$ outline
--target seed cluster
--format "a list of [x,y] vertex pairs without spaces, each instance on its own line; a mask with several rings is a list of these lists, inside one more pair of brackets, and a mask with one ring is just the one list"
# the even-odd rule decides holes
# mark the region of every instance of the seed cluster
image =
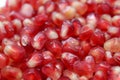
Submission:
[[0,80],[120,80],[120,0],[7,0],[5,7],[0,8]]

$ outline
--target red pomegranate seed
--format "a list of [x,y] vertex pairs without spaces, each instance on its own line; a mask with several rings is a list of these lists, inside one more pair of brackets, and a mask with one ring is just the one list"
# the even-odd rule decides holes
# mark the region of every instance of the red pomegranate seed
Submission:
[[37,66],[40,66],[42,64],[43,58],[41,54],[42,53],[36,52],[34,53],[33,53],[31,57],[27,62],[28,63],[26,63],[29,68],[33,68]]
[[108,51],[107,50],[105,54],[107,55],[105,55],[106,61],[108,64],[112,65],[116,65],[117,64],[114,59],[112,53]]
[[108,40],[104,43],[104,49],[112,52],[120,52],[120,39],[118,38],[112,38]]
[[60,77],[62,73],[61,70],[61,65],[60,64],[56,64],[51,63],[44,65],[42,68],[42,72],[46,75],[54,80],[58,80]]
[[92,44],[95,45],[103,45],[105,41],[105,37],[103,32],[101,30],[97,29],[96,29],[92,35],[90,39]]
[[61,55],[62,49],[62,45],[59,41],[55,40],[51,40],[51,41],[46,42],[46,48],[53,53],[53,55],[57,58],[59,58]]
[[97,5],[96,8],[96,13],[101,15],[102,14],[111,14],[111,10],[112,12],[111,7],[109,4],[105,3],[101,3]]
[[93,79],[94,80],[107,80],[107,74],[100,70],[96,71],[94,76]]
[[1,64],[0,62],[0,68],[3,68],[8,65],[9,61],[9,58],[5,55],[1,53],[0,54],[0,60]]
[[23,79],[26,80],[42,80],[40,73],[36,70],[34,69],[27,69],[23,74]]
[[108,21],[100,19],[99,21],[98,19],[97,27],[103,31],[107,31],[110,25],[110,23]]
[[79,20],[77,19],[73,19],[72,22],[74,29],[74,34],[75,36],[79,36],[82,24],[81,26],[81,24]]
[[86,77],[91,78],[93,74],[94,70],[93,72],[93,66],[85,61],[77,61],[75,62],[74,62],[73,66],[73,70],[81,76],[88,76]]
[[71,80],[79,80],[79,75],[74,72],[73,72],[69,70],[64,70],[63,75],[67,77]]
[[33,14],[34,10],[32,6],[33,5],[27,4],[23,4],[20,11],[21,14],[26,17],[31,17]]
[[114,60],[120,64],[120,53],[115,53],[113,57]]
[[63,51],[75,53],[77,53],[79,48],[80,43],[79,42],[77,39],[70,37],[66,40],[64,41],[62,41],[63,47]]
[[4,67],[1,71],[1,73],[2,77],[3,77],[8,80],[21,80],[22,78],[22,72],[19,68],[10,66],[8,66]]
[[50,39],[57,39],[58,38],[58,34],[57,33],[54,29],[48,28],[46,28],[45,31],[45,33],[49,40]]
[[105,56],[105,52],[103,48],[101,47],[96,47],[92,49],[91,49],[89,53],[92,57],[93,56],[96,62],[97,63],[98,63],[102,62]]
[[69,22],[71,21],[64,21],[61,27],[60,36],[62,39],[65,39],[71,36],[72,34],[72,32],[73,28],[71,23]]
[[120,78],[120,67],[118,66],[114,66],[112,67],[111,68],[109,74],[110,79],[115,80],[119,80]]
[[49,51],[45,51],[43,52],[42,53],[43,59],[42,63],[45,64],[47,64],[51,62],[55,62],[55,59],[53,54]]
[[73,63],[78,60],[79,60],[79,56],[78,58],[77,56],[73,54],[68,52],[64,52],[63,54],[62,52],[61,59],[64,64],[68,69],[72,69],[73,67]]
[[44,45],[47,40],[47,39],[44,33],[42,32],[38,32],[40,33],[37,33],[34,37],[32,42],[31,43],[33,47],[34,48],[39,50],[43,48]]
[[25,55],[25,49],[22,47],[15,44],[13,44],[9,45],[11,44],[5,46],[4,51],[5,55],[6,55],[12,59],[16,62],[17,61],[23,61],[20,59],[23,59]]

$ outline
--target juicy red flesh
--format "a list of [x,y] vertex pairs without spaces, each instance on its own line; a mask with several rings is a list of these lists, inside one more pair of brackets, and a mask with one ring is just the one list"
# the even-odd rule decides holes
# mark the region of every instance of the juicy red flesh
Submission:
[[6,6],[0,8],[0,80],[120,80],[120,4],[120,0],[7,0]]

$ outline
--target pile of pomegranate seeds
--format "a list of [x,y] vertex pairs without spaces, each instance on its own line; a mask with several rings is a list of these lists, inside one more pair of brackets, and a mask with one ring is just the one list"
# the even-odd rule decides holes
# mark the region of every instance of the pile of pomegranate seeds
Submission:
[[0,8],[0,80],[120,80],[120,0],[7,0],[5,7]]

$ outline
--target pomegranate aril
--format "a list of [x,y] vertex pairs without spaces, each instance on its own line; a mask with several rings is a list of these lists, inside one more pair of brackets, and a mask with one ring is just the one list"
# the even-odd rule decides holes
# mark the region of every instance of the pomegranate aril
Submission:
[[88,41],[82,41],[81,43],[81,47],[83,51],[84,51],[87,55],[90,50],[91,48],[92,47]]
[[103,45],[105,41],[105,37],[103,32],[101,30],[97,29],[96,29],[92,35],[90,39],[91,40],[91,44],[94,45]]
[[45,5],[46,13],[50,13],[54,11],[55,7],[56,7],[54,2],[49,1],[45,3]]
[[26,63],[28,67],[33,68],[41,65],[43,60],[43,58],[41,54],[42,53],[36,52],[34,52],[31,57],[27,62],[28,63]]
[[69,70],[64,70],[63,73],[63,75],[67,77],[71,80],[79,80],[79,75],[74,72],[73,72]]
[[93,66],[87,62],[85,61],[77,61],[75,62],[74,62],[73,66],[73,70],[81,76],[88,76],[86,77],[91,78],[93,74],[94,70]]
[[61,56],[61,59],[64,64],[66,68],[71,69],[73,69],[73,65],[75,61],[80,60],[78,59],[80,58],[75,55],[71,53],[67,52],[63,52]]
[[95,14],[93,13],[89,13],[91,14],[88,14],[86,19],[87,23],[87,24],[91,25],[93,29],[96,27],[97,23],[97,18]]
[[9,58],[4,54],[0,53],[0,68],[3,68],[8,65],[9,61]]
[[105,3],[101,3],[97,5],[95,11],[96,13],[100,15],[105,14],[111,14],[112,10],[111,11],[111,6],[109,4]]
[[105,56],[105,52],[103,48],[101,47],[95,47],[91,49],[89,53],[90,55],[94,57],[96,63],[99,63],[103,61]]
[[63,47],[63,51],[75,53],[77,53],[79,48],[80,42],[76,39],[72,37],[69,37],[69,38],[63,41],[62,42]]
[[104,43],[104,49],[112,52],[120,52],[120,39],[116,37],[114,38],[112,38],[108,40]]
[[100,70],[96,71],[94,76],[93,79],[94,80],[107,80],[107,74]]
[[60,36],[62,39],[65,39],[71,36],[72,34],[73,29],[72,25],[70,21],[64,21],[61,27]]
[[120,67],[118,66],[114,66],[112,67],[111,68],[109,74],[109,78],[112,80],[119,80],[120,78]]
[[46,28],[45,31],[45,33],[49,40],[50,39],[57,39],[58,38],[58,34],[57,33],[54,29],[50,28]]
[[79,20],[78,19],[74,19],[73,18],[72,23],[74,30],[74,34],[75,36],[79,36],[82,24],[81,26],[81,24]]
[[41,72],[39,72],[35,69],[27,69],[23,74],[23,79],[26,80],[42,80],[40,73]]
[[[83,15],[87,12],[88,6],[84,3],[77,1],[73,1],[71,4],[71,6],[75,8],[77,13],[80,15]],[[83,10],[83,8],[84,8],[84,9]]]
[[43,13],[44,14],[39,14],[35,16],[35,18],[34,22],[36,26],[41,26],[48,20],[48,16],[47,15]]
[[116,62],[120,64],[120,53],[118,52],[119,53],[115,53],[113,57],[113,58]]
[[40,32],[36,34],[33,39],[31,43],[33,47],[34,48],[38,50],[42,49],[44,45],[47,40],[47,39],[44,33],[42,32]]
[[117,27],[120,27],[120,16],[118,15],[116,15],[112,17],[112,24]]
[[110,51],[106,51],[105,55],[105,59],[108,64],[112,65],[116,65],[117,64],[114,59],[112,53]]
[[25,56],[25,49],[23,47],[16,44],[12,44],[10,45],[11,44],[5,46],[4,51],[5,55],[6,55],[12,59],[16,62],[18,61],[22,61],[21,58],[22,60]]
[[32,17],[34,10],[32,6],[32,5],[25,3],[27,4],[23,4],[21,8],[20,13],[25,17]]
[[43,73],[49,77],[53,79],[51,80],[58,80],[62,74],[61,69],[61,65],[57,64],[53,63],[55,64],[51,63],[49,63],[47,64],[42,67],[42,73]]
[[22,78],[22,72],[19,68],[10,66],[8,66],[4,67],[1,71],[1,73],[2,77],[3,77],[8,80],[21,80]]
[[88,40],[91,36],[93,34],[93,30],[90,26],[92,25],[86,25],[81,28],[79,38],[82,40]]
[[103,31],[107,31],[110,25],[110,23],[108,21],[101,19],[99,21],[98,19],[97,27]]
[[60,58],[62,50],[62,45],[59,41],[55,40],[50,40],[52,41],[47,41],[46,44],[46,48],[53,53],[53,54],[56,58]]
[[43,60],[42,64],[44,64],[42,65],[47,64],[51,62],[55,62],[55,58],[53,54],[49,51],[44,51],[42,52]]

